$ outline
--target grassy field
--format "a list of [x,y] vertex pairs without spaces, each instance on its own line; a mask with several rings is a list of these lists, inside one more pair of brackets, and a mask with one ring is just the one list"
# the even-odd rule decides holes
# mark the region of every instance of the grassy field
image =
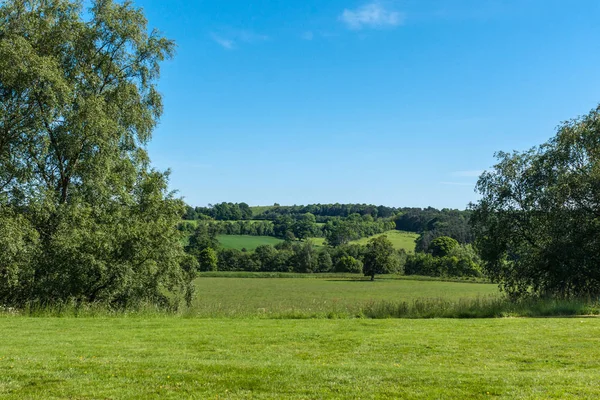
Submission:
[[193,305],[190,314],[195,316],[212,317],[272,317],[277,316],[290,317],[323,317],[331,314],[343,317],[357,315],[362,307],[368,304],[382,301],[411,302],[417,299],[434,299],[455,300],[499,295],[497,286],[492,284],[388,279],[379,279],[374,282],[360,280],[360,274],[353,281],[344,275],[338,277],[330,275],[326,278],[304,279],[293,278],[265,279],[202,277],[196,280],[196,284],[198,296]]
[[[261,245],[275,245],[283,240],[266,236],[229,235],[221,235],[217,238],[224,248],[231,248],[240,249],[245,248],[250,251]],[[418,237],[418,234],[409,232],[391,230],[380,235],[360,239],[352,242],[350,242],[363,245],[367,244],[370,239],[385,234],[392,243],[396,249],[403,249],[409,252],[414,252],[415,246],[415,241]],[[321,247],[325,246],[325,238],[311,238],[311,240],[316,247]]]
[[94,319],[5,317],[0,319],[0,396],[4,399],[272,399],[287,398],[291,399],[504,398],[509,399],[600,398],[600,346],[600,320],[575,318],[552,319],[426,320],[288,320],[141,318],[98,318]]
[[218,240],[224,248],[228,248],[241,250],[244,248],[250,251],[261,245],[274,245],[278,243],[282,242],[282,240],[272,237],[268,236],[259,236],[237,235],[219,235],[217,238]]
[[415,242],[419,236],[417,233],[400,231],[395,230],[391,230],[379,235],[371,236],[373,237],[363,238],[350,243],[357,243],[363,245],[367,244],[370,239],[383,235],[386,235],[387,237],[392,243],[396,249],[403,249],[410,253],[414,252],[416,243]]
[[252,212],[253,217],[259,215],[268,210],[272,208],[274,208],[274,206],[251,206],[250,208]]

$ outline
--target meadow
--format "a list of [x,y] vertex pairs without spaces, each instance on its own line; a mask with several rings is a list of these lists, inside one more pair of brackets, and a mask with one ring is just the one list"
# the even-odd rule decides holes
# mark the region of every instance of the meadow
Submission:
[[[283,240],[268,236],[229,235],[219,235],[217,238],[224,248],[230,248],[240,250],[244,248],[250,251],[261,245],[275,245]],[[382,235],[386,235],[393,245],[396,250],[403,249],[410,253],[414,252],[415,246],[415,242],[419,235],[415,233],[392,230],[385,233],[363,238],[349,243],[365,245],[372,238],[377,237]],[[325,238],[310,238],[309,240],[317,247],[321,247],[325,246]]]
[[419,234],[411,232],[407,232],[395,230],[391,230],[378,235],[375,235],[370,237],[364,238],[351,242],[362,245],[366,245],[370,239],[381,236],[386,235],[389,241],[393,244],[394,248],[398,250],[403,249],[407,252],[412,253],[415,251],[416,241],[419,236]]
[[268,236],[260,236],[238,235],[219,235],[217,238],[219,242],[224,248],[229,249],[235,249],[240,250],[245,249],[249,251],[255,250],[258,246],[263,245],[275,245],[278,243],[283,242],[283,240],[276,238]]
[[500,398],[599,398],[600,390],[597,379],[600,374],[600,320],[588,318],[451,320],[447,319],[409,320],[318,319],[310,320],[204,319],[190,318],[40,318],[4,317],[0,320],[0,394],[3,399],[181,399],[273,399],[284,398],[295,399]]
[[251,279],[236,277],[228,278],[224,276],[237,274],[219,273],[220,277],[211,277],[210,273],[195,280],[198,295],[187,315],[206,317],[293,317],[298,318],[321,317],[356,317],[365,307],[384,302],[411,302],[428,299],[451,301],[466,299],[494,297],[500,296],[497,285],[492,284],[457,282],[447,282],[435,280],[399,279],[379,278],[373,282],[364,279],[359,275],[342,274],[344,275],[329,274],[324,277],[314,274],[303,274],[312,278],[305,278]]

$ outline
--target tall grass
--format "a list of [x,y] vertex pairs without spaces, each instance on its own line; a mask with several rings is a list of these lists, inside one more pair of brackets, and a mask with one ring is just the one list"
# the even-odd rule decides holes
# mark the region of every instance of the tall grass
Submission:
[[[304,273],[282,272],[262,272],[240,271],[208,271],[199,273],[199,278],[282,278],[335,279],[362,280],[368,281],[371,277],[366,277],[359,273]],[[490,283],[489,279],[478,277],[436,277],[417,275],[386,274],[386,275],[377,275],[376,280],[399,280],[422,281],[454,282],[467,283]]]
[[512,301],[503,297],[480,297],[454,301],[442,299],[418,299],[411,302],[396,302],[382,301],[370,303],[362,308],[362,316],[375,319],[390,318],[491,318],[514,317],[548,317],[569,316],[600,315],[600,305],[599,301],[583,300],[528,299],[517,301]]
[[22,316],[37,317],[75,317],[84,318],[107,317],[134,317],[147,318],[151,317],[220,318],[296,319],[343,319],[356,318],[379,319],[397,318],[416,319],[447,318],[492,318],[523,317],[600,316],[600,302],[596,300],[576,300],[530,299],[515,302],[503,297],[479,297],[456,300],[438,299],[417,299],[411,302],[403,301],[376,301],[365,304],[337,307],[334,303],[329,307],[318,307],[314,309],[295,308],[271,310],[261,309],[250,311],[242,307],[235,309],[228,307],[221,307],[217,304],[200,312],[192,308],[182,308],[175,310],[169,310],[150,304],[145,304],[129,310],[112,309],[100,303],[88,304],[65,303],[51,306],[30,305],[22,309],[0,307],[0,317]]

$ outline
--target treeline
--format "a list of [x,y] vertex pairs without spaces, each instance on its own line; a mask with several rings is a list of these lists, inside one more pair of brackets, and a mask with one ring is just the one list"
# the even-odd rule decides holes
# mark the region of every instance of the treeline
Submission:
[[427,251],[430,244],[436,237],[449,236],[463,244],[471,243],[474,238],[469,224],[470,212],[461,210],[426,208],[399,208],[361,204],[316,204],[304,206],[282,206],[276,205],[254,216],[251,208],[245,203],[222,203],[205,207],[187,208],[184,220],[205,220],[218,221],[219,234],[272,236],[284,239],[303,239],[311,237],[325,237],[330,245],[334,246],[364,237],[367,237],[395,229],[403,231],[420,233],[417,243],[417,251]]
[[239,221],[199,221],[195,223],[188,221],[184,221],[178,225],[178,229],[188,235],[192,235],[198,223],[210,226],[210,229],[214,231],[216,235],[238,235],[261,236],[275,236],[273,222],[269,221],[237,220]]
[[473,243],[474,237],[470,223],[471,212],[452,209],[444,209],[440,210],[430,207],[426,208],[409,208],[402,209],[402,213],[395,218],[396,230],[415,232],[421,234],[417,241],[416,251],[426,252],[432,241],[438,237],[446,236],[450,237],[463,244]]
[[363,204],[317,204],[307,205],[281,206],[277,204],[254,217],[256,219],[261,219],[274,220],[281,216],[288,216],[295,218],[301,215],[309,213],[316,217],[318,222],[325,222],[331,217],[338,217],[345,218],[355,214],[362,216],[368,215],[374,218],[389,218],[395,216],[399,210],[395,208],[381,205],[379,206]]
[[267,245],[260,246],[253,252],[222,248],[216,237],[219,233],[216,224],[201,223],[194,231],[185,250],[197,259],[200,271],[251,271],[274,272],[317,273],[333,272],[362,273],[373,277],[377,274],[396,274],[456,277],[482,277],[480,259],[470,245],[462,245],[450,237],[442,237],[435,239],[425,253],[408,254],[403,250],[395,250],[385,235],[376,237],[366,245],[344,243],[318,248],[310,241],[287,240],[275,246]]
[[[419,233],[414,254],[397,252],[393,266],[382,268],[382,273],[389,272],[444,277],[481,276],[481,260],[471,244],[473,237],[469,223],[470,212],[449,209],[421,208],[397,208],[359,204],[320,204],[304,206],[273,206],[250,219],[252,212],[246,203],[223,203],[207,207],[188,208],[186,217],[195,216],[198,221],[194,224],[182,223],[179,229],[191,237],[187,250],[197,258],[202,270],[292,272],[364,272],[364,256],[367,246],[349,245],[352,241],[381,234],[394,229]],[[284,243],[277,246],[260,246],[254,253],[221,248],[216,235],[238,235],[271,236],[283,239]],[[326,248],[316,248],[308,239],[324,236]],[[230,220],[241,215],[240,219]]]
[[201,220],[212,219],[222,221],[226,221],[247,220],[252,219],[253,214],[251,209],[247,203],[232,203],[224,202],[214,205],[210,205],[207,207],[195,207],[187,206],[183,219],[188,220]]
[[[303,240],[316,237],[324,237],[328,245],[335,246],[342,245],[354,240],[379,234],[394,229],[395,221],[381,219],[375,220],[369,215],[361,216],[355,214],[345,219],[335,218],[322,225],[317,224],[314,215],[308,213],[302,215],[297,219],[287,216],[280,216],[274,221],[241,220],[237,221],[197,221],[197,225],[206,225],[215,235],[239,235],[262,236],[271,236],[286,240]],[[179,230],[191,235],[196,225],[189,222],[184,222],[179,225]]]

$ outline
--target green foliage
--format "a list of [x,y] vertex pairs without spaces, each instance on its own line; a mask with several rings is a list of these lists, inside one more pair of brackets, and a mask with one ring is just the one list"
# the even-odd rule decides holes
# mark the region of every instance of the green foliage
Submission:
[[318,255],[316,250],[314,246],[310,241],[299,243],[295,243],[293,247],[293,254],[292,258],[289,263],[294,266],[293,272],[304,273],[309,273],[316,272],[319,266],[318,263]]
[[254,207],[256,210],[255,217],[259,219],[265,219],[274,220],[281,216],[289,216],[295,219],[304,214],[309,213],[314,214],[322,223],[328,218],[335,217],[346,218],[354,214],[361,216],[359,217],[368,216],[372,218],[389,218],[394,216],[399,211],[396,208],[363,204],[337,204],[319,204],[287,206],[281,206],[277,204],[271,207]]
[[363,265],[361,261],[356,259],[351,256],[342,256],[336,264],[335,269],[336,272],[355,273],[362,273],[363,269]]
[[217,239],[217,233],[213,226],[209,224],[205,223],[198,223],[193,233],[189,238],[188,244],[185,248],[186,252],[196,257],[199,257],[200,253],[207,248],[211,248],[215,249],[219,247],[219,242]]
[[10,0],[0,3],[0,212],[1,246],[7,251],[0,258],[0,302],[20,306],[30,302],[46,304],[74,300],[80,302],[99,302],[124,307],[147,301],[173,305],[183,298],[190,299],[190,282],[194,275],[175,228],[184,212],[183,203],[168,193],[167,174],[151,170],[145,147],[162,111],[161,98],[155,87],[160,61],[172,55],[174,44],[155,32],[148,34],[144,14],[129,3],[117,4],[110,0],[94,1],[85,16],[78,2],[63,0],[48,2]]
[[439,277],[482,277],[481,266],[481,260],[471,245],[459,245],[453,247],[445,256],[435,256],[430,253],[417,253],[412,255],[408,255],[404,270],[406,275],[417,275]]
[[275,236],[273,223],[270,221],[240,220],[238,221],[211,221],[210,224],[212,229],[223,235],[269,236]]
[[454,239],[450,237],[446,236],[440,236],[432,241],[428,249],[431,254],[435,257],[441,257],[448,256],[455,248],[459,246],[459,243]]
[[331,256],[327,250],[322,250],[318,255],[317,265],[317,269],[315,272],[325,273],[326,272],[331,272],[333,269],[333,262]]
[[600,294],[600,219],[597,211],[600,206],[600,107],[581,118],[567,122],[559,127],[557,135],[544,145],[522,153],[497,153],[498,163],[493,170],[485,173],[480,177],[477,188],[482,197],[473,207],[472,223],[477,234],[477,244],[482,256],[486,273],[513,297],[521,297],[531,295],[550,296],[562,298],[585,296],[596,296]]
[[245,203],[230,203],[225,202],[213,205],[209,205],[209,207],[198,207],[194,208],[187,206],[184,218],[188,220],[200,220],[210,218],[216,220],[225,221],[248,220],[252,218],[253,213],[250,207]]
[[215,251],[211,248],[205,248],[200,252],[198,257],[199,267],[199,271],[217,271],[218,263],[217,255]]
[[400,269],[398,256],[392,244],[385,235],[383,235],[370,240],[366,247],[367,247],[364,258],[363,272],[365,276],[370,276],[373,281],[376,274],[384,274],[396,272]]
[[293,225],[293,232],[296,238],[303,240],[312,237],[318,236],[321,233],[316,223],[316,220],[314,215],[310,213],[306,213],[301,216]]

